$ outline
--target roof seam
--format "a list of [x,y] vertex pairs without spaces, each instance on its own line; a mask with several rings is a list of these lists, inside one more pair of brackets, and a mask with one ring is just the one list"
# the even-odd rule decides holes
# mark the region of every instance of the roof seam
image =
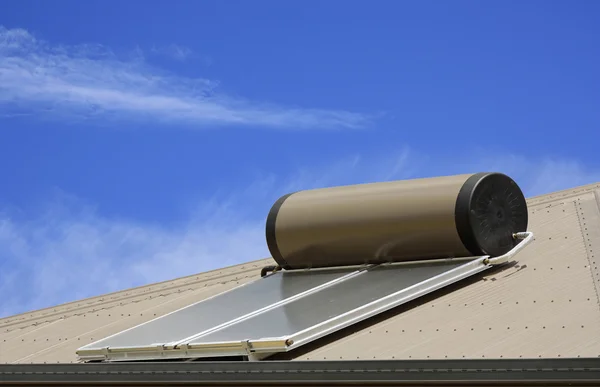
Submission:
[[[584,243],[586,255],[588,262],[596,296],[597,305],[600,311],[600,300],[599,283],[600,279],[598,275],[594,271],[595,266],[593,256],[590,251],[590,245],[587,230],[584,213],[581,203],[581,198],[576,199],[578,200],[573,200],[578,219],[578,222],[580,230]],[[593,192],[594,198],[593,202],[597,209],[600,210],[598,204],[596,192]]]

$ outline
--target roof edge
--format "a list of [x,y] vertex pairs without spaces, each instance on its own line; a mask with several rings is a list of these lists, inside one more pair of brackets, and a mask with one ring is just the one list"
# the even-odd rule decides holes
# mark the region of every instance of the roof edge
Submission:
[[589,184],[577,186],[571,188],[555,191],[550,192],[533,196],[527,198],[527,201],[535,202],[531,204],[539,204],[544,202],[577,195],[588,192],[593,191],[600,188],[600,182],[599,182]]
[[127,363],[59,364],[32,364],[0,365],[0,384],[13,384],[46,385],[50,384],[73,385],[175,384],[198,385],[232,385],[241,386],[263,384],[276,385],[357,385],[357,381],[362,385],[462,385],[495,386],[502,385],[521,386],[539,384],[558,386],[600,385],[600,358],[552,358],[548,359],[484,359],[428,360],[320,361],[288,362],[282,361],[248,362],[161,362]]

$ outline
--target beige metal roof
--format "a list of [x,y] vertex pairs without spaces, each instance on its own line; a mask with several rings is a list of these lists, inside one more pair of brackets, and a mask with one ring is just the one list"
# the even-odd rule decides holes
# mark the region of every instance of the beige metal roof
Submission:
[[[600,279],[594,249],[600,247],[600,184],[594,184],[528,199],[530,211],[530,230],[536,234],[535,241],[518,256],[518,263],[483,275],[332,335],[282,357],[290,359],[368,359],[508,357],[555,357],[600,356],[600,305],[598,294]],[[0,319],[0,363],[76,362],[75,350],[81,346],[214,295],[259,277],[260,267],[275,263],[269,258],[244,264],[114,293]]]

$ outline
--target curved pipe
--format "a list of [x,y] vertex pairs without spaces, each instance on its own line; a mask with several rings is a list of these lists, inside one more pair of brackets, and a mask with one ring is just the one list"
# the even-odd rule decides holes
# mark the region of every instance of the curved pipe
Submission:
[[532,241],[534,234],[531,232],[520,232],[513,234],[513,238],[521,241],[511,250],[507,253],[503,255],[496,257],[492,258],[488,258],[484,260],[484,264],[494,265],[498,265],[506,262]]
[[266,266],[262,268],[260,273],[261,277],[265,277],[266,276],[268,272],[274,272],[280,269],[280,267],[275,265],[269,265],[271,266]]

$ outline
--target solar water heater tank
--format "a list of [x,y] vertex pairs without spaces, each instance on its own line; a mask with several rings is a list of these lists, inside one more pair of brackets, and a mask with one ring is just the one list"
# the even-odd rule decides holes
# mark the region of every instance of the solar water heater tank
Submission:
[[284,269],[294,269],[367,264],[416,260],[489,255],[493,257],[508,253],[519,241],[512,237],[514,233],[527,231],[528,213],[525,197],[514,180],[502,173],[476,173],[450,176],[354,185],[300,191],[285,195],[275,202],[268,215],[266,225],[266,236],[268,247],[275,261]]

